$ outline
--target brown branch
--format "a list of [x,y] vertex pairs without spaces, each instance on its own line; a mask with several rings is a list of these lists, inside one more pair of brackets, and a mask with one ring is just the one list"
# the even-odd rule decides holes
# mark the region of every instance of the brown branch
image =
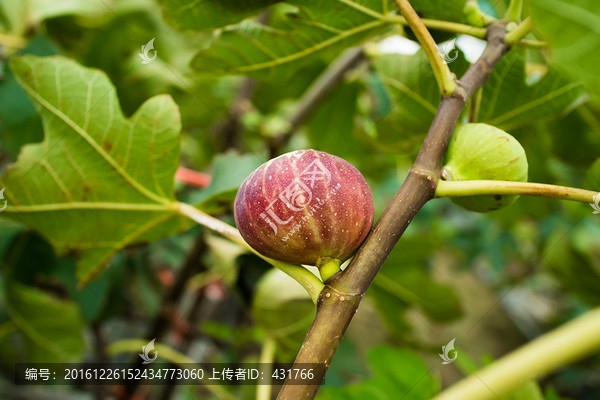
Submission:
[[[470,67],[461,80],[457,82],[457,89],[450,95],[443,98],[418,156],[405,181],[365,241],[361,246],[349,266],[342,272],[336,274],[326,282],[326,286],[320,295],[315,319],[296,359],[295,364],[310,363],[324,363],[327,369],[340,342],[363,296],[400,237],[423,205],[435,196],[435,191],[439,178],[441,161],[457,120],[469,97],[487,80],[492,69],[508,49],[504,41],[505,27],[500,23],[493,23],[488,29],[488,44],[479,60]],[[319,385],[305,386],[285,384],[279,393],[278,400],[313,399],[319,389]],[[314,380],[319,383],[324,377],[324,371]]]
[[285,131],[281,132],[272,138],[269,144],[269,148],[271,157],[277,156],[280,149],[288,143],[294,133],[304,122],[317,107],[320,103],[342,80],[347,71],[354,67],[358,62],[364,59],[364,53],[362,48],[358,47],[349,49],[345,52],[337,59],[315,80],[302,96],[293,113],[288,117],[287,121],[288,125]]

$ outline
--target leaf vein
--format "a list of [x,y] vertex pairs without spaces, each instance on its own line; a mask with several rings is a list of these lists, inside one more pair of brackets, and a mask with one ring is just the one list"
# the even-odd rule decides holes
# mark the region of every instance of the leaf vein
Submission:
[[137,181],[120,165],[80,126],[67,115],[53,105],[43,97],[33,88],[26,82],[20,81],[24,89],[42,106],[61,120],[87,141],[92,148],[103,158],[133,187],[142,194],[158,203],[167,203],[169,201],[156,195],[144,187]]

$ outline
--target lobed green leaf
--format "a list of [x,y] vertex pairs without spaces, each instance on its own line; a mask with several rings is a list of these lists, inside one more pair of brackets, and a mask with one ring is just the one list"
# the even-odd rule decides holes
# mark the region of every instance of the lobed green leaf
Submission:
[[14,58],[11,65],[15,77],[35,104],[43,122],[45,137],[42,143],[24,146],[16,163],[10,166],[0,178],[0,187],[6,187],[5,194],[9,204],[3,215],[25,224],[43,234],[60,254],[75,253],[79,255],[78,275],[84,283],[99,273],[117,251],[132,243],[155,240],[171,234],[185,227],[184,219],[176,215],[173,185],[175,171],[178,165],[180,120],[176,105],[169,96],[158,96],[146,101],[129,120],[122,114],[114,88],[103,73],[83,67],[72,61],[61,57],[40,58],[32,56]]

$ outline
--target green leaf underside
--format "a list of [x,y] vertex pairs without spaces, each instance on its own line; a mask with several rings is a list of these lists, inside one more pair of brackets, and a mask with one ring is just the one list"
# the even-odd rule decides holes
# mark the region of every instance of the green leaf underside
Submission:
[[440,2],[436,0],[411,0],[410,2],[412,6],[421,18],[436,19],[460,22],[464,20],[464,13],[463,11],[466,0],[447,0],[443,2],[443,6],[440,6]]
[[[419,51],[413,55],[390,54],[379,56],[373,60],[378,79],[386,87],[393,104],[392,109],[384,115],[375,116],[377,132],[377,141],[383,144],[388,150],[395,151],[401,149],[402,143],[415,135],[425,134],[436,112],[440,100],[439,91],[430,65],[423,51]],[[449,64],[451,69],[457,76],[461,76],[468,69],[468,63],[460,51],[455,61]],[[453,57],[458,50],[450,50],[449,55]]]
[[164,16],[169,25],[177,29],[198,31],[218,28],[237,23],[250,16],[257,14],[268,7],[280,0],[222,0],[218,1],[202,0],[162,0]]
[[[84,323],[75,304],[56,299],[41,291],[33,289],[16,282],[6,282],[4,289],[6,310],[7,310],[14,328],[11,335],[5,339],[15,339],[14,335],[18,336],[17,347],[22,345],[26,351],[19,354],[20,360],[24,362],[70,362],[77,361],[83,353],[85,346],[83,335]],[[0,336],[0,347],[3,341]]]
[[584,0],[532,0],[529,5],[536,25],[550,42],[552,47],[552,58],[558,68],[567,72],[572,76],[585,84],[593,96],[598,99],[597,90],[600,85],[600,77],[598,73],[598,65],[600,61],[600,2]]
[[495,126],[504,130],[510,130],[556,117],[573,105],[584,93],[584,88],[580,83],[567,79],[564,75],[552,68],[548,70],[544,77],[533,85],[528,85],[526,81],[525,62],[523,51],[513,50],[503,57],[494,69],[489,80],[484,87],[479,121]]
[[[282,13],[268,26],[249,20],[221,32],[207,49],[200,51],[192,62],[193,67],[200,72],[223,74],[240,74],[266,79],[283,79],[288,78],[303,65],[323,55],[331,59],[347,47],[356,45],[382,31],[388,24],[385,20],[385,15],[393,11],[388,0],[338,0],[331,2],[308,0],[286,2],[289,9]],[[289,5],[295,6],[294,10]]]
[[135,242],[151,241],[174,233],[184,227],[184,220],[174,213],[174,174],[178,164],[180,123],[178,109],[169,96],[157,96],[145,102],[130,119],[126,119],[120,109],[115,89],[103,73],[80,66],[74,62],[60,57],[43,58],[25,56],[14,59],[11,64],[15,76],[34,103],[43,120],[45,136],[43,143],[24,146],[16,164],[11,165],[0,179],[0,187],[6,187],[5,194],[9,204],[3,215],[25,224],[43,234],[53,245],[59,254],[72,253],[79,255],[78,275],[83,284],[99,273],[113,255],[122,248]]
[[[524,53],[514,49],[504,57],[493,71],[484,88],[479,121],[493,125],[505,130],[510,130],[557,117],[575,104],[585,93],[582,85],[567,78],[557,70],[551,69],[539,81],[529,86],[526,81]],[[387,114],[376,120],[377,140],[391,146],[390,149],[399,149],[403,142],[415,135],[426,133],[439,103],[439,95],[431,69],[422,50],[410,56],[394,54],[380,56],[375,59],[374,63],[379,79],[386,87],[394,103],[393,109]],[[448,65],[457,76],[461,76],[466,70],[468,65],[461,53],[456,60]],[[453,56],[452,49],[449,55]]]

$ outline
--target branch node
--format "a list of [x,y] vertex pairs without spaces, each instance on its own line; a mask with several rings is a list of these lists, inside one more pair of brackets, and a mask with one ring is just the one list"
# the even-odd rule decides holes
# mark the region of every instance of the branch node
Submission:
[[341,291],[328,284],[327,284],[323,290],[321,294],[321,296],[323,296],[327,298],[331,297],[331,295],[333,295],[337,297],[343,297],[344,299],[355,298],[355,297],[362,298],[364,295],[364,293],[358,292],[347,292]]
[[453,92],[452,97],[460,98],[461,102],[465,103],[469,100],[469,95],[463,86],[460,80],[457,80],[457,87],[455,91]]
[[420,176],[424,176],[427,180],[432,182],[435,181],[437,182],[441,175],[441,171],[439,171],[435,172],[428,169],[416,166],[414,166],[410,169],[409,173],[410,172]]

